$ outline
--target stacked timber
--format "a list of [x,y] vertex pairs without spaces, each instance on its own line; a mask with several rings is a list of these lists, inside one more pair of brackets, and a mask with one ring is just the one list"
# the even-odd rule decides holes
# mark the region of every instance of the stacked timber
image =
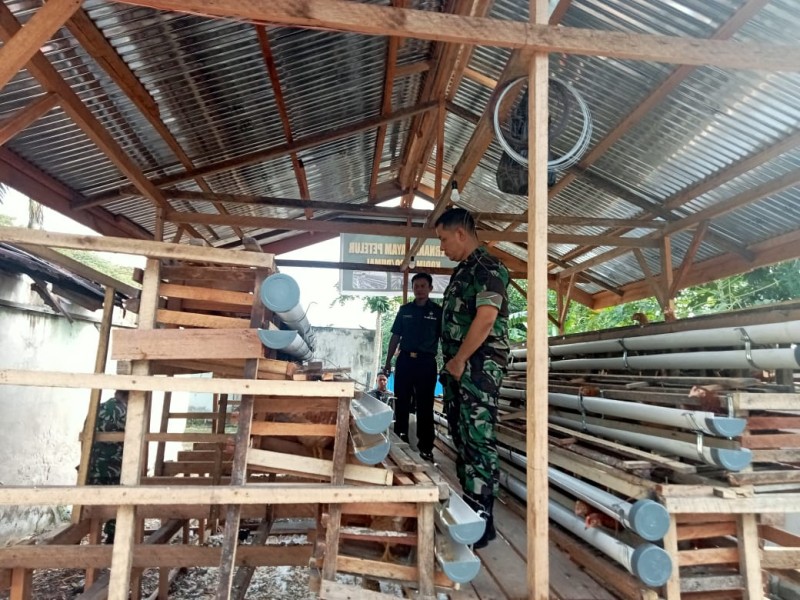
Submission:
[[[800,508],[800,397],[793,386],[793,371],[799,368],[800,319],[775,323],[774,316],[756,312],[740,316],[741,325],[730,327],[723,317],[680,322],[552,339],[550,345],[549,419],[550,511],[552,539],[613,591],[625,598],[761,598],[770,579],[778,576],[796,584],[800,581],[800,535],[785,529],[785,515]],[[501,393],[498,440],[503,472],[501,484],[525,499],[526,379],[525,348],[517,348]],[[440,416],[440,438],[447,441],[445,420]]]

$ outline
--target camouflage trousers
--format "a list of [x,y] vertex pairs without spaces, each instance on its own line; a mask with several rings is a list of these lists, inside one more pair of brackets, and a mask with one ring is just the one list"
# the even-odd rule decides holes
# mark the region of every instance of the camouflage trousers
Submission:
[[478,498],[489,498],[497,495],[498,487],[499,462],[496,446],[497,401],[503,373],[499,366],[487,361],[480,370],[471,371],[469,366],[459,381],[444,372],[442,379],[444,394],[444,405],[449,428],[457,452],[456,467],[458,478],[464,492]]

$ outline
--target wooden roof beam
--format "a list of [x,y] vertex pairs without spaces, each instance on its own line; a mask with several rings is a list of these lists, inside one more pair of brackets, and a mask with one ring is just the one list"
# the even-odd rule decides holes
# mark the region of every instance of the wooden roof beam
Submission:
[[[70,32],[132,102],[160,136],[186,169],[194,169],[193,162],[161,118],[159,106],[116,50],[108,41],[83,9],[79,9],[66,24]],[[194,182],[205,192],[212,192],[211,188],[204,179],[197,177]],[[228,214],[223,204],[211,201],[214,208],[222,214]],[[209,234],[218,240],[217,234],[208,227]],[[243,234],[239,228],[234,228],[235,233],[241,238]]]
[[[61,99],[63,109],[121,172],[149,199],[159,208],[172,209],[157,188],[147,179],[143,173],[101,124],[41,52],[36,52],[27,65],[27,69],[46,91],[56,93]],[[0,3],[0,38],[6,44],[21,28],[20,24],[5,3]],[[197,231],[190,226],[183,226],[196,236],[201,237]]]
[[267,22],[290,26],[332,29],[370,35],[392,35],[446,42],[492,46],[542,52],[550,52],[691,65],[711,65],[723,68],[797,72],[800,62],[800,46],[747,43],[634,33],[591,30],[488,18],[438,13],[422,10],[397,8],[338,0],[305,0],[300,11],[295,0],[272,0],[268,2],[253,0],[220,0],[210,3],[205,0],[125,0],[121,3],[219,18],[229,18],[257,23]]
[[24,28],[18,28],[11,37],[3,40],[4,44],[0,49],[0,90],[37,54],[39,50],[61,27],[80,6],[82,0],[50,0],[32,16]]
[[[265,65],[268,71],[285,137],[288,144],[292,144],[294,140],[284,97],[278,72],[265,27],[258,24],[256,31]],[[311,199],[304,167],[296,152],[289,152],[301,199],[306,200]],[[310,211],[306,211],[306,218],[311,219],[313,215]]]
[[0,147],[22,131],[42,117],[58,104],[59,100],[58,95],[52,92],[47,93],[38,97],[29,104],[0,122]]

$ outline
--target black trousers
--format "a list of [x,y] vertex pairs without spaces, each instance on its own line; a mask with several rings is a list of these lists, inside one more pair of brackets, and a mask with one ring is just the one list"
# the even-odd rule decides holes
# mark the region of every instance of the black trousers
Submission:
[[408,436],[409,416],[412,398],[415,400],[417,412],[417,445],[420,452],[432,452],[434,441],[433,403],[437,374],[437,367],[435,355],[429,354],[418,354],[416,359],[406,352],[401,352],[396,362],[395,375],[395,433],[399,436]]

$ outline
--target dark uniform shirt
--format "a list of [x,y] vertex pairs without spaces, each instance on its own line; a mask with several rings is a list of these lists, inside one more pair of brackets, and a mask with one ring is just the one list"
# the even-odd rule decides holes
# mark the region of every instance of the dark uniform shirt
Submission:
[[383,392],[376,388],[368,392],[368,394],[381,401],[387,404],[389,400],[393,395],[391,391],[387,389],[387,390]]
[[[122,464],[123,442],[94,442],[90,456],[90,466],[87,480],[90,485],[112,485],[119,484]],[[96,421],[95,432],[124,432],[127,414],[127,401],[122,401],[112,398],[100,404]]]
[[429,299],[425,304],[421,306],[412,301],[400,307],[391,329],[392,333],[401,336],[400,351],[425,353],[433,355],[437,354],[442,320],[442,307]]
[[509,351],[508,328],[508,301],[507,286],[509,282],[509,274],[502,262],[490,255],[484,247],[479,247],[464,260],[457,265],[444,293],[443,306],[442,349],[445,362],[455,356],[469,329],[477,313],[477,308],[486,305],[498,308],[498,315],[487,338],[474,355],[482,365],[485,360],[491,360],[504,370],[507,364]]

